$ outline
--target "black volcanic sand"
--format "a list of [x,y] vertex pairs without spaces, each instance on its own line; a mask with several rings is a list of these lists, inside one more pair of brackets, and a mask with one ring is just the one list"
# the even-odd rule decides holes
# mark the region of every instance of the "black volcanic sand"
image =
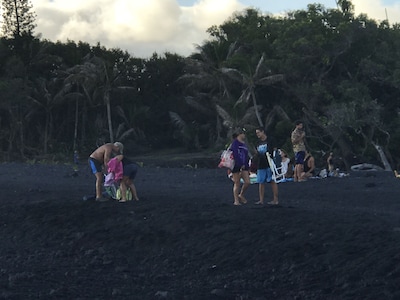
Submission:
[[[315,179],[302,183],[283,183],[279,185],[280,206],[258,206],[253,203],[257,200],[258,189],[256,185],[251,186],[247,195],[249,203],[238,207],[232,205],[232,182],[227,179],[225,170],[217,169],[169,168],[146,167],[140,168],[136,181],[140,201],[131,201],[126,203],[83,201],[81,197],[94,191],[94,177],[84,164],[76,175],[68,165],[32,165],[16,163],[0,164],[1,199],[0,204],[0,299],[375,299],[400,299],[400,180],[388,173],[369,172],[353,173],[344,178]],[[271,197],[271,191],[268,185],[266,190],[267,202]]]

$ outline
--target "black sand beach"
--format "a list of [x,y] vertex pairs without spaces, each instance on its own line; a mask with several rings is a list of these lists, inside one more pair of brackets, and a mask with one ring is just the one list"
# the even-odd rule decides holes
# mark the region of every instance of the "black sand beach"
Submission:
[[[257,186],[252,184],[247,196],[249,203],[238,207],[232,205],[232,183],[227,179],[225,170],[200,168],[171,168],[146,165],[140,169],[136,181],[140,201],[130,201],[126,203],[83,201],[82,196],[94,191],[94,178],[84,163],[76,175],[70,165],[52,165],[7,163],[0,165],[1,198],[0,205],[0,299],[375,299],[400,299],[400,180],[386,172],[359,172],[343,178],[314,179],[303,183],[288,182],[279,185],[280,206],[258,206],[253,204],[257,199]],[[266,195],[270,201],[271,191],[267,186]]]

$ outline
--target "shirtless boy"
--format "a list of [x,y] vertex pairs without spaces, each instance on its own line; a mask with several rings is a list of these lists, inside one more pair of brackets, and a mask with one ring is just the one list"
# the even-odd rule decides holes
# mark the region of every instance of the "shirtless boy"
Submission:
[[102,196],[103,171],[103,166],[107,170],[107,165],[111,157],[112,153],[123,153],[123,144],[119,142],[109,143],[103,145],[98,148],[90,155],[89,160],[89,165],[92,171],[96,178],[96,201],[103,201],[108,200]]

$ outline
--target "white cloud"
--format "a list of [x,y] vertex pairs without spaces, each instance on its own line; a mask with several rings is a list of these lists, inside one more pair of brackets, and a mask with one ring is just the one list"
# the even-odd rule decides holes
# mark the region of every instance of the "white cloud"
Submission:
[[[145,58],[150,56],[155,52],[161,54],[167,51],[187,55],[194,51],[194,44],[200,44],[209,37],[205,30],[212,25],[219,25],[230,17],[236,11],[240,11],[245,7],[237,0],[198,0],[191,6],[179,6],[178,0],[32,0],[33,7],[37,15],[37,24],[36,33],[41,33],[43,38],[55,41],[63,41],[72,40],[76,42],[81,41],[94,45],[98,42],[108,48],[114,47],[129,51],[133,56]],[[353,0],[356,10],[356,14],[365,13],[371,18],[382,20],[386,18],[385,13],[385,8],[380,0]],[[400,20],[400,4],[386,7],[390,22],[393,23]]]
[[32,0],[33,6],[37,16],[37,25],[36,33],[41,33],[43,38],[55,41],[64,41],[70,40],[87,42],[93,45],[98,42],[107,47],[115,47],[127,50],[133,55],[139,57],[148,57],[155,52],[161,54],[167,51],[176,52],[182,55],[189,55],[194,49],[194,44],[200,43],[209,36],[205,30],[212,25],[221,23],[231,16],[234,11],[239,11],[244,7],[235,0],[201,0],[189,8],[179,6],[177,0],[55,0],[51,1],[45,0]]
[[353,0],[352,2],[355,8],[356,16],[362,13],[367,14],[369,18],[376,19],[374,20],[381,21],[386,20],[386,13],[389,20],[391,24],[400,22],[400,4],[396,3],[389,5],[385,5],[383,0]]

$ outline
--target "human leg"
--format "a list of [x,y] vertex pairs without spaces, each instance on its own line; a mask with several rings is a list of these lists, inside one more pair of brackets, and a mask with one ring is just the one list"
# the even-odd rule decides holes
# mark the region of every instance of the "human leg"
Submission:
[[139,198],[137,194],[136,188],[134,184],[132,179],[129,179],[128,183],[128,187],[130,188],[132,195],[133,199],[137,201],[139,200]]
[[232,179],[234,183],[233,186],[234,206],[235,205],[240,205],[239,195],[240,189],[240,183],[241,173],[239,172],[235,172],[237,173],[233,173]]
[[265,183],[260,183],[258,184],[259,188],[259,201],[255,203],[257,204],[263,204],[264,202],[265,187]]
[[303,168],[305,153],[305,151],[300,151],[295,153],[295,162],[294,177],[294,181],[296,182],[300,180],[301,180],[301,173],[303,172]]
[[[137,193],[136,188],[133,182],[133,181],[136,176],[138,169],[138,168],[137,164],[133,163],[125,166],[124,167],[124,175],[122,180],[123,184],[123,186],[121,186],[121,194],[122,192],[123,197],[120,202],[122,202],[126,201],[126,197],[127,189],[129,188],[132,194],[133,199],[138,200],[139,200]],[[123,187],[124,190],[122,190]]]
[[273,204],[275,205],[279,203],[278,198],[278,184],[276,182],[272,181],[269,183],[271,184],[271,188],[273,193],[273,199],[270,203],[269,201],[268,204]]
[[264,202],[265,186],[266,178],[267,174],[266,169],[261,169],[257,170],[257,182],[259,186],[258,188],[259,190],[259,201],[255,203],[257,204],[263,204]]
[[244,195],[246,191],[250,185],[250,182],[249,171],[245,170],[244,169],[241,173],[241,177],[243,180],[243,184],[240,192],[238,196],[239,196],[239,198],[240,202],[245,203],[247,203],[247,200]]
[[106,199],[102,197],[102,193],[103,177],[102,167],[101,163],[97,160],[91,157],[89,157],[88,161],[90,169],[95,176],[96,178],[95,191],[96,189],[96,200],[104,200]]
[[304,169],[299,179],[299,181],[307,181],[311,176],[312,178],[312,174],[305,172],[304,173]]
[[102,197],[102,190],[103,178],[103,174],[101,172],[97,172],[96,174],[95,172],[96,182],[96,199],[101,199]]
[[294,174],[294,181],[300,181],[302,180],[303,166],[302,164],[296,164]]

